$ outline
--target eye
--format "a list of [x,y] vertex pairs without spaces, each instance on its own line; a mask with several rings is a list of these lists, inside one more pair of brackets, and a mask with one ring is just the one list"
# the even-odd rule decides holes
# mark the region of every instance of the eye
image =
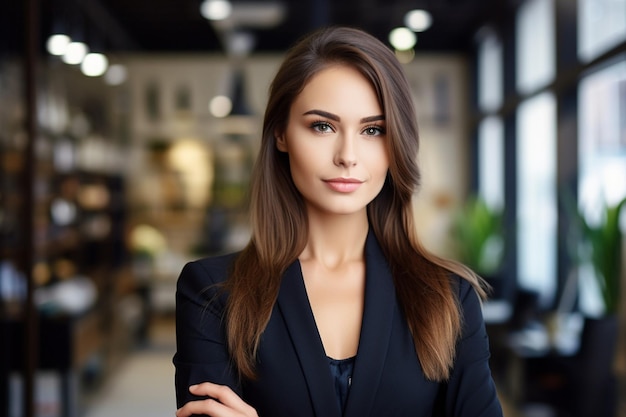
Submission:
[[366,127],[363,131],[363,134],[369,136],[377,136],[384,135],[386,130],[382,127],[377,125],[372,125],[374,126],[370,126]]
[[323,121],[316,121],[311,124],[311,128],[317,132],[322,133],[328,133],[333,131],[332,125],[327,122]]

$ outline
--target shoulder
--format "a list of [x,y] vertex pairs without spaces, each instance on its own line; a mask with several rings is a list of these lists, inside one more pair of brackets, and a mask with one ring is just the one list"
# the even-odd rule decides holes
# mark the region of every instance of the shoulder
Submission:
[[456,274],[450,274],[450,281],[452,289],[454,293],[458,298],[459,302],[462,303],[466,300],[468,296],[472,296],[473,293],[477,298],[478,295],[470,281]]
[[223,285],[228,278],[232,266],[237,256],[237,252],[223,255],[203,258],[188,262],[184,266],[181,271],[177,281],[177,299],[180,300],[184,299],[191,300],[198,304],[203,304],[207,301],[213,299],[217,296],[224,296]]
[[482,304],[478,293],[471,282],[464,278],[454,274],[450,278],[453,291],[457,298],[461,315],[462,323],[462,338],[466,337],[474,333],[484,326],[482,314]]
[[183,280],[190,276],[201,279],[206,284],[220,284],[226,280],[230,272],[230,270],[238,254],[239,253],[230,253],[222,255],[203,258],[188,262],[182,269],[179,280]]

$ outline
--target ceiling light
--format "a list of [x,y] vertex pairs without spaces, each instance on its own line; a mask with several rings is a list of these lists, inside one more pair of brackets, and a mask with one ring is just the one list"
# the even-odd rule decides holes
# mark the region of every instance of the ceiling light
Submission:
[[413,31],[405,27],[399,27],[392,30],[389,35],[389,40],[391,44],[396,50],[403,51],[410,49],[414,47],[417,41],[417,37]]
[[107,57],[103,54],[99,53],[90,53],[86,55],[81,64],[81,70],[84,75],[88,76],[95,77],[103,75],[106,71],[108,66],[108,61]]
[[80,64],[88,53],[88,49],[87,45],[81,42],[72,42],[67,45],[67,47],[62,59],[65,63],[74,65],[76,64]]
[[432,24],[432,17],[430,13],[426,10],[416,9],[417,10],[412,10],[407,13],[404,20],[406,26],[415,32],[422,32],[428,29]]
[[49,37],[47,41],[47,49],[49,53],[56,56],[60,56],[64,55],[67,47],[71,42],[71,40],[69,36],[62,34],[54,34]]
[[267,0],[260,2],[245,1],[243,2],[237,2],[234,6],[230,17],[238,27],[254,28],[259,29],[270,29],[275,27],[284,21],[287,11],[284,2],[272,0]]
[[209,20],[223,20],[227,18],[231,15],[232,9],[232,4],[227,0],[204,0],[200,7],[200,11],[202,16]]

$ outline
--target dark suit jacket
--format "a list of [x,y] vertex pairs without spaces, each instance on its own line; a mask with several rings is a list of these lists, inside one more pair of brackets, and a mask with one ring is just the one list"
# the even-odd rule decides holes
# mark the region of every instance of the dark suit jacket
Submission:
[[[226,255],[189,263],[183,268],[178,282],[176,315],[177,335],[177,351],[174,357],[177,402],[179,407],[196,398],[188,393],[188,385],[207,381],[228,385],[256,409],[260,417],[342,417],[329,366],[307,297],[299,262],[294,262],[284,274],[277,302],[258,349],[257,381],[239,383],[227,352],[222,318],[225,304],[225,295],[218,296],[212,285],[224,281],[234,255]],[[376,240],[370,232],[366,245],[366,280],[365,305],[360,339],[350,391],[344,413],[345,417],[440,416],[501,416],[502,413],[488,364],[489,348],[479,300],[474,290],[466,281],[457,277],[453,278],[462,307],[464,320],[462,337],[458,344],[454,369],[448,383],[426,381],[416,355],[412,338],[397,301],[389,268]]]

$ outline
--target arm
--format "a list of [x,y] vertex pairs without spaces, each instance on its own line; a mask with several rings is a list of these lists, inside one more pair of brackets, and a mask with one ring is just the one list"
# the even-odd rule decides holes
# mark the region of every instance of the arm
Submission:
[[463,316],[462,336],[457,346],[457,351],[454,368],[448,383],[446,403],[447,414],[452,416],[475,417],[499,417],[503,415],[489,366],[489,344],[478,296],[470,284],[465,279],[460,279],[459,290],[459,299]]
[[256,410],[246,403],[229,387],[225,385],[220,385],[206,382],[201,384],[191,386],[189,389],[195,395],[208,397],[203,400],[190,401],[176,411],[176,417],[189,417],[193,415],[206,415],[214,417],[258,417]]
[[177,350],[173,360],[176,370],[175,379],[177,407],[184,407],[176,413],[180,416],[188,416],[192,413],[219,416],[225,411],[238,409],[250,413],[251,408],[241,400],[241,387],[227,351],[223,321],[225,301],[212,275],[219,276],[222,281],[228,272],[223,263],[208,260],[186,264],[178,278],[176,297],[176,332]]

